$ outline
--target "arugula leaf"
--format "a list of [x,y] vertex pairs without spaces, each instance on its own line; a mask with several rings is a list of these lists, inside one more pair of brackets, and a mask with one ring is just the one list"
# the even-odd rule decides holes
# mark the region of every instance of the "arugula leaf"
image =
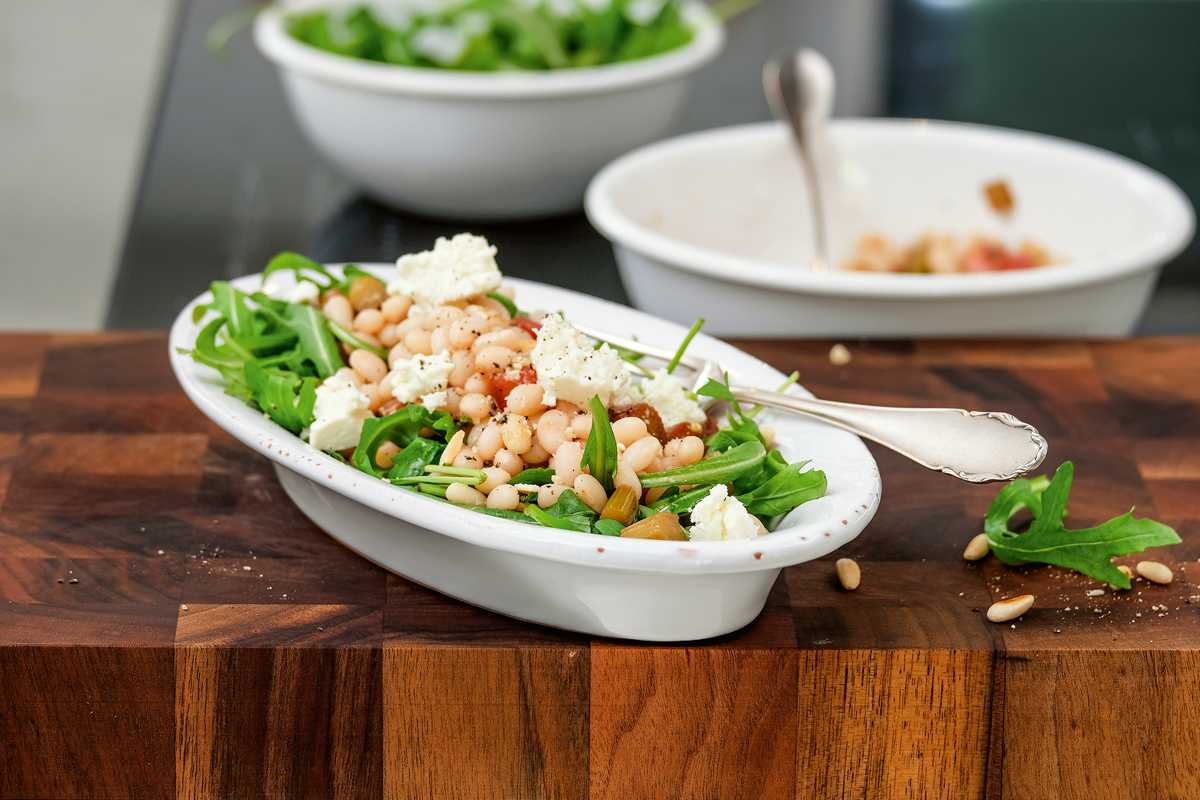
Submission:
[[369,344],[361,339],[353,333],[345,329],[331,319],[325,319],[330,331],[336,339],[338,339],[356,349],[364,349],[375,354],[386,362],[388,354],[386,350]]
[[755,441],[742,444],[722,454],[702,460],[691,465],[641,476],[641,484],[643,488],[651,488],[692,484],[704,484],[727,483],[755,470],[766,457],[766,450],[761,442]]
[[718,450],[726,446],[729,440],[746,441],[751,437],[766,446],[766,441],[753,418],[751,413],[744,413],[729,387],[728,373],[724,374],[724,383],[712,379],[695,393],[699,396],[706,396],[729,401],[732,409],[727,415],[728,427],[719,431],[706,439],[705,444],[711,450]]
[[788,513],[803,503],[824,496],[827,489],[827,478],[824,472],[819,470],[802,471],[807,462],[789,464],[771,478],[754,489],[736,496],[750,513],[760,517],[772,517]]
[[496,509],[479,506],[469,506],[454,504],[457,507],[467,509],[479,513],[508,520],[520,522],[528,524],[537,524],[536,521],[529,516],[521,512],[503,509]]
[[214,297],[213,303],[209,307],[222,315],[226,321],[226,325],[231,336],[238,338],[252,335],[256,333],[252,311],[244,302],[247,295],[226,282],[218,281],[211,284],[210,289]]
[[392,458],[393,466],[387,471],[387,478],[392,481],[400,479],[417,477],[424,474],[425,467],[431,464],[437,464],[445,448],[445,444],[436,440],[417,437],[404,447],[402,451]]
[[618,466],[618,455],[617,442],[606,410],[597,394],[588,402],[592,415],[592,427],[584,449],[582,464],[587,467],[591,475],[599,481],[607,494],[611,494],[613,490],[613,482]]
[[687,348],[704,323],[706,319],[698,318],[693,325],[683,340],[666,369],[667,373],[671,374],[678,365]]
[[[292,271],[295,275],[297,282],[301,280],[308,280],[316,285],[324,292],[337,284],[337,279],[322,265],[300,254],[286,250],[273,257],[264,270],[262,276],[264,284],[272,273],[279,271]],[[305,273],[315,273],[315,275]]]
[[535,504],[535,502],[527,505],[524,513],[543,526],[586,533],[591,531],[590,523],[580,523],[568,518],[555,517]]
[[596,533],[609,536],[620,536],[624,526],[619,521],[611,519],[599,519],[594,526]]
[[295,371],[300,371],[305,361],[310,363],[322,381],[345,365],[338,350],[338,345],[322,312],[306,304],[286,303],[280,311],[269,305],[260,305],[260,310],[276,324],[294,333],[298,337],[296,356],[291,365]]
[[374,462],[375,453],[385,441],[390,441],[404,449],[417,440],[422,429],[428,428],[441,434],[441,444],[445,443],[458,430],[453,418],[448,412],[430,412],[421,405],[412,403],[385,417],[365,419],[359,442],[354,452],[352,462],[357,469],[379,478],[384,477]]
[[647,507],[649,512],[647,516],[664,511],[669,511],[677,515],[690,512],[709,492],[715,484],[705,484],[684,492],[677,492],[672,496],[665,495]]
[[276,423],[297,435],[314,420],[313,410],[316,398],[316,380],[311,378],[302,378],[294,373],[271,369],[265,370],[253,361],[246,361],[244,370],[245,380],[259,406]]
[[511,484],[522,484],[543,485],[551,483],[554,474],[554,470],[549,468],[533,468],[531,469],[526,469],[514,476],[508,483]]
[[562,492],[556,502],[546,509],[542,509],[535,503],[528,504],[525,512],[546,526],[583,532],[591,532],[593,525],[599,516],[571,490],[567,489]]
[[[1131,588],[1131,581],[1110,561],[1114,557],[1143,551],[1150,547],[1174,544],[1182,541],[1173,529],[1149,519],[1133,520],[1131,511],[1094,528],[1067,531],[1062,523],[1073,478],[1073,462],[1062,463],[1050,483],[1043,486],[1027,479],[1019,479],[1004,487],[990,507],[985,518],[985,531],[993,552],[1006,563],[1040,562],[1076,570],[1095,579],[1126,589]],[[1007,529],[1007,520],[1021,508],[1028,508],[1034,518],[1027,533],[1018,534]]]

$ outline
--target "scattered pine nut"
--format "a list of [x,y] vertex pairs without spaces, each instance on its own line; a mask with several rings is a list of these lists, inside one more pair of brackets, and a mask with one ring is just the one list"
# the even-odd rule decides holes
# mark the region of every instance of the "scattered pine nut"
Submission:
[[987,611],[987,617],[991,622],[1000,623],[1015,619],[1023,614],[1033,606],[1034,596],[1030,595],[1023,595],[1017,597],[999,601],[993,604]]
[[857,564],[854,560],[847,558],[842,558],[837,560],[836,564],[837,576],[842,586],[847,590],[854,590],[859,586],[860,580],[860,570]]
[[1147,580],[1160,584],[1169,584],[1172,580],[1173,574],[1169,567],[1161,563],[1152,561],[1142,561],[1137,564],[1136,569],[1138,574]]
[[[1131,569],[1124,565],[1117,565],[1118,570],[1122,572],[1126,577],[1132,579],[1133,577],[1133,573]],[[1124,588],[1113,584],[1108,584],[1110,588],[1115,592],[1126,591]]]
[[850,363],[852,359],[852,355],[848,349],[842,343],[837,343],[831,349],[828,356],[830,363],[836,366],[844,366]]
[[985,533],[980,533],[970,541],[963,554],[964,559],[971,561],[977,561],[987,556],[990,551],[990,543]]

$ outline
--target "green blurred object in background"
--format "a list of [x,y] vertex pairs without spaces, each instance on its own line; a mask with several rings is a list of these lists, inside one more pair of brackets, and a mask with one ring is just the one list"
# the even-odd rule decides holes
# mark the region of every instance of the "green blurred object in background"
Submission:
[[[1174,180],[1200,209],[1200,3],[1193,0],[898,0],[893,9],[889,110],[892,115],[966,121],[1034,131],[1088,143],[1136,159]],[[1195,242],[1164,271],[1162,282],[1200,284],[1200,246]]]

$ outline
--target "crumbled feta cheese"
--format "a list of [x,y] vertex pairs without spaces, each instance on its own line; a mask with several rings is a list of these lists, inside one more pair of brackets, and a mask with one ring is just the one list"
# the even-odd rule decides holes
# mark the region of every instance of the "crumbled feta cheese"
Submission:
[[496,247],[489,245],[485,237],[464,233],[449,239],[438,237],[433,250],[401,256],[397,262],[398,278],[387,285],[389,294],[401,294],[411,297],[417,310],[422,312],[467,298],[491,292],[500,287],[502,276],[495,259]]
[[596,350],[586,336],[556,313],[546,314],[542,320],[537,343],[531,355],[532,363],[544,392],[544,403],[551,405],[559,399],[582,405],[598,394],[605,407],[631,402],[631,387],[629,376],[618,353],[605,343]]
[[402,359],[395,362],[392,370],[393,396],[402,403],[419,402],[431,411],[447,403],[448,378],[455,367],[447,350],[431,356],[417,355],[407,360]]
[[641,383],[642,400],[657,410],[665,427],[670,428],[683,422],[703,424],[707,417],[696,401],[690,399],[686,396],[683,384],[678,378],[667,373],[665,367],[655,371],[654,378]]
[[315,417],[309,431],[309,441],[312,446],[322,451],[338,451],[357,446],[365,420],[370,417],[369,400],[351,381],[332,375],[316,388]]
[[306,303],[312,305],[316,305],[321,293],[320,288],[313,281],[301,280],[292,288],[283,294],[282,299],[291,303]]
[[751,538],[759,534],[759,528],[743,504],[735,497],[729,496],[726,484],[717,484],[691,511],[692,526],[689,532],[689,539],[700,541],[716,541]]

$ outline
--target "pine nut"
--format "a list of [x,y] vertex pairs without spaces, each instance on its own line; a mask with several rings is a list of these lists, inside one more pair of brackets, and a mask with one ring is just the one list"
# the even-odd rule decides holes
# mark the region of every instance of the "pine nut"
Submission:
[[857,564],[854,560],[847,558],[842,558],[837,560],[836,565],[837,576],[844,589],[849,590],[854,590],[859,586],[860,580],[860,570]]
[[963,554],[964,559],[971,561],[977,561],[987,556],[990,551],[990,543],[986,534],[982,533],[972,539],[966,548]]
[[1147,580],[1160,584],[1168,584],[1172,581],[1173,575],[1171,569],[1162,563],[1151,561],[1142,561],[1137,564],[1136,569],[1139,575]]
[[458,430],[448,443],[439,460],[439,465],[445,465],[452,464],[455,459],[463,449],[466,434],[464,430]]
[[1133,573],[1131,569],[1127,566],[1123,565],[1119,565],[1118,569],[1129,578],[1133,578]]
[[852,355],[848,349],[843,344],[839,343],[833,346],[829,352],[829,359],[830,363],[836,366],[844,366],[850,363],[852,359]]
[[1005,622],[1016,618],[1027,612],[1032,606],[1034,602],[1034,595],[1024,595],[995,602],[987,611],[987,617],[990,621],[998,623]]

